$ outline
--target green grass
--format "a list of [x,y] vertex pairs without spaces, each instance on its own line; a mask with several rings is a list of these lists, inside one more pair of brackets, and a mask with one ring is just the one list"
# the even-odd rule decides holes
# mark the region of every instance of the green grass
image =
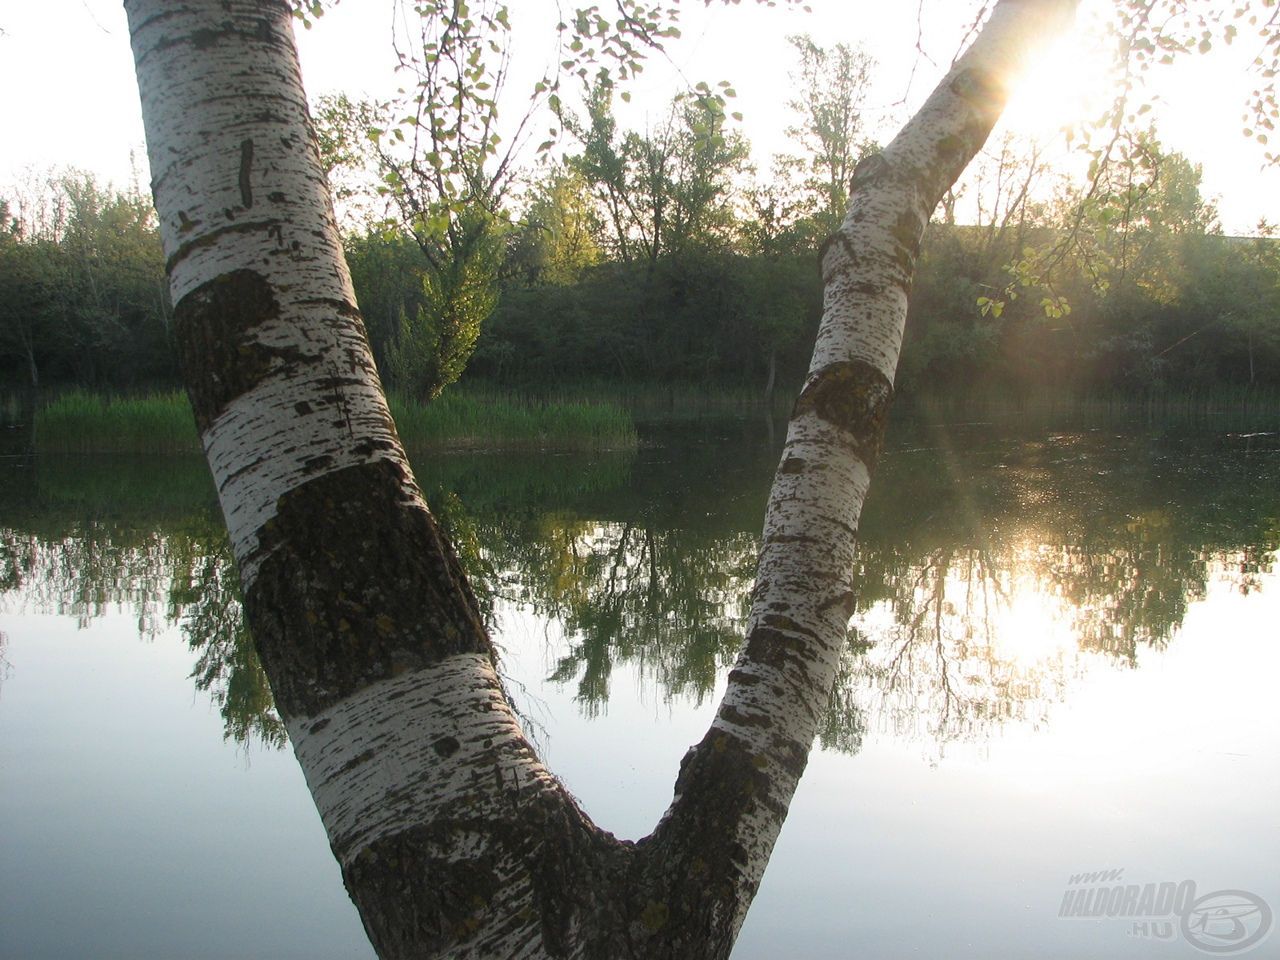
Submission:
[[126,397],[104,396],[81,391],[71,391],[60,395],[36,412],[35,430],[37,450],[42,453],[184,453],[200,450],[193,416],[185,395],[175,392]]
[[402,440],[407,447],[427,446],[518,449],[599,450],[631,449],[636,446],[636,431],[630,415],[617,403],[568,400],[537,400],[496,393],[456,390],[447,392],[426,406],[394,395],[389,402]]
[[[630,449],[636,447],[636,432],[630,415],[614,403],[560,402],[522,400],[495,394],[458,392],[447,393],[428,406],[393,397],[391,405],[403,443],[411,447],[442,447],[580,450]],[[200,447],[187,398],[178,392],[130,397],[114,397],[74,391],[62,394],[38,411],[35,429],[37,450],[42,453],[144,453],[161,454],[199,452]]]

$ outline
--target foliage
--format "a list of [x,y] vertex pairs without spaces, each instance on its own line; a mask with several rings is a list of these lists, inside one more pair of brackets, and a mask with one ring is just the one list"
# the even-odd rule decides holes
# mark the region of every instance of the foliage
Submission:
[[782,171],[798,171],[818,235],[824,238],[835,231],[849,206],[849,186],[857,161],[877,149],[869,136],[864,106],[876,60],[864,50],[840,43],[826,49],[805,34],[787,38],[796,53],[798,64],[790,79],[797,94],[788,104],[799,122],[787,129],[788,136],[803,152],[781,158]]
[[[537,95],[557,102],[557,119],[573,134],[564,159],[519,171],[505,154],[478,148],[476,126],[438,168],[420,160],[436,129],[458,143],[456,104],[410,104],[417,121],[387,105],[328,99],[317,112],[325,159],[348,203],[358,199],[343,242],[375,358],[388,388],[426,401],[464,373],[463,385],[512,385],[545,396],[581,383],[619,392],[683,384],[740,398],[787,392],[805,375],[806,348],[822,299],[814,258],[845,198],[848,168],[865,148],[862,85],[871,63],[864,52],[796,37],[793,142],[802,147],[764,179],[747,179],[746,144],[724,109],[732,87],[701,84],[669,105],[661,120],[645,130],[624,130],[614,107],[627,94],[620,77],[588,72],[585,107],[580,117],[562,104],[554,82]],[[995,141],[942,204],[914,283],[898,388],[903,394],[1003,393],[1015,399],[1049,388],[1058,395],[1173,394],[1237,386],[1271,390],[1280,379],[1275,292],[1278,243],[1265,232],[1256,242],[1220,238],[1212,206],[1200,194],[1200,170],[1162,145],[1139,110],[1116,120],[1115,108],[1084,139],[1094,164],[1089,177],[1074,181],[1048,170],[1041,146],[1008,137]],[[81,174],[52,176],[0,203],[0,363],[11,393],[36,382],[134,391],[174,383],[158,243],[149,206],[136,195],[99,187]],[[584,41],[575,58],[605,57],[605,40]],[[629,26],[660,43],[662,17]],[[490,84],[502,58],[487,46]],[[566,38],[600,24],[565,23]]]
[[600,206],[601,228],[597,243],[622,262],[644,261],[652,266],[665,256],[678,256],[696,248],[723,248],[732,232],[731,184],[736,173],[742,172],[749,150],[743,137],[727,129],[727,120],[710,88],[703,84],[693,96],[675,98],[664,121],[648,132],[620,132],[613,111],[613,85],[601,79],[588,91],[585,120],[568,120],[569,129],[581,143],[581,153],[568,158],[569,167],[584,179]]
[[470,359],[483,322],[490,316],[497,302],[497,275],[502,259],[502,237],[492,216],[475,209],[459,219],[452,232],[448,250],[422,276],[423,301],[413,314],[401,310],[396,338],[388,353],[389,368],[399,386],[424,402],[437,398],[445,387],[456,381]]
[[18,364],[14,372],[33,390],[45,374],[94,386],[132,387],[173,380],[162,253],[150,200],[135,192],[123,192],[99,186],[89,174],[71,172],[49,176],[17,193],[16,202],[0,204],[0,359]]

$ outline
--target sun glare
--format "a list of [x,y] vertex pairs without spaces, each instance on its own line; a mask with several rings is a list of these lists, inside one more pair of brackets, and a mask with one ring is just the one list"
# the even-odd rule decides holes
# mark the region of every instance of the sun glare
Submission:
[[994,645],[997,656],[1026,669],[1049,664],[1074,654],[1077,648],[1077,637],[1072,628],[1070,615],[1060,600],[1043,590],[1032,575],[1016,579],[995,618]]
[[1002,128],[1019,135],[1040,140],[1053,138],[1062,129],[1076,126],[1102,112],[1114,94],[1114,80],[1111,61],[1104,47],[1094,36],[1082,29],[1077,29],[1062,37],[1027,66],[1023,75],[1014,81],[1014,91],[1001,123]]

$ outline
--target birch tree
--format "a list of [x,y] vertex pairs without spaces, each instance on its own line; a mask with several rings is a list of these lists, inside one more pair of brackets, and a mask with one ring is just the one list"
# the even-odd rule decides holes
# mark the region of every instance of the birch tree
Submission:
[[648,837],[627,843],[598,828],[538,759],[504,694],[474,595],[414,481],[380,387],[346,268],[300,77],[288,4],[280,0],[126,0],[184,375],[239,567],[247,621],[350,894],[381,957],[726,957],[759,884],[828,701],[856,592],[854,553],[859,515],[883,437],[915,261],[932,209],[982,144],[1000,113],[1014,69],[1029,51],[1064,25],[1077,0],[1000,0],[967,52],[883,153],[857,165],[848,214],[821,251],[826,300],[809,376],[798,398],[767,510],[745,643],[711,727],[683,759],[671,805]]

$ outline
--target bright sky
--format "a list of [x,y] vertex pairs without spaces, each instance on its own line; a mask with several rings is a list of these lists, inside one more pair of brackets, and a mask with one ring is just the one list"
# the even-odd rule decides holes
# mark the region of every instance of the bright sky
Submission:
[[[652,63],[635,86],[627,121],[642,127],[648,110],[656,120],[680,82],[731,80],[740,95],[735,106],[746,114],[744,128],[764,169],[769,155],[786,147],[789,51],[785,36],[807,31],[821,43],[863,42],[881,63],[872,105],[881,115],[902,117],[901,101],[917,104],[950,61],[974,5],[946,0],[926,0],[922,44],[929,60],[916,55],[917,21],[915,3],[853,3],[848,0],[810,0],[812,14],[749,5],[706,9],[691,0],[686,5],[683,39],[671,46],[671,63]],[[51,167],[80,167],[121,185],[147,181],[143,136],[124,15],[119,0],[45,0],[7,6],[0,14],[0,87],[7,92],[0,113],[0,195],[29,175]],[[1156,118],[1165,143],[1204,166],[1204,193],[1218,199],[1222,224],[1229,233],[1250,232],[1260,217],[1280,222],[1280,170],[1262,171],[1263,149],[1241,135],[1242,104],[1252,84],[1243,71],[1247,50],[1237,47],[1185,59],[1161,72]],[[305,80],[312,96],[340,90],[373,94],[390,90],[389,3],[346,0],[309,31],[299,31]],[[1051,130],[1070,119],[1071,105],[1101,86],[1086,43],[1068,38],[1041,60],[1009,113],[1015,128]],[[523,41],[520,66],[530,78],[541,68],[553,39],[547,24],[516,19],[516,36]],[[534,7],[530,0],[514,4],[517,18]]]

